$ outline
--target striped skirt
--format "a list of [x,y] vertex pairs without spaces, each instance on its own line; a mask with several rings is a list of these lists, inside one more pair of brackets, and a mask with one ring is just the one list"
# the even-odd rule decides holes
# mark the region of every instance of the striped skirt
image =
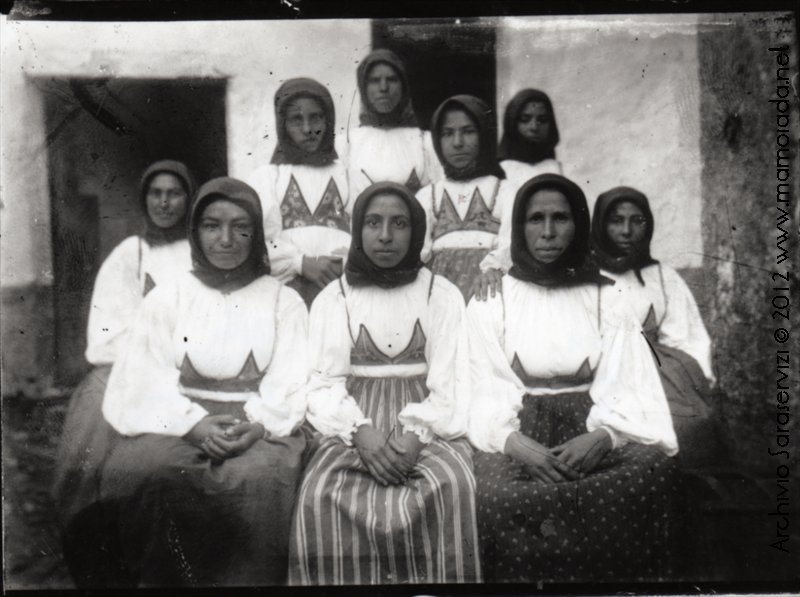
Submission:
[[464,248],[460,249],[443,249],[435,252],[430,268],[434,274],[442,275],[458,287],[461,291],[466,303],[471,295],[470,291],[475,278],[480,272],[479,264],[488,253],[489,249],[479,248]]
[[[354,447],[349,447],[337,438],[327,438],[322,444],[307,467],[300,491],[290,547],[290,583],[299,585],[476,582],[481,579],[475,511],[475,489],[471,449],[465,440],[447,441],[436,439],[424,447],[414,470],[404,485],[384,487],[372,478]],[[401,434],[397,416],[406,403],[421,401],[427,393],[423,377],[406,378],[351,378],[348,388],[367,417],[372,418],[376,428],[387,434]]]

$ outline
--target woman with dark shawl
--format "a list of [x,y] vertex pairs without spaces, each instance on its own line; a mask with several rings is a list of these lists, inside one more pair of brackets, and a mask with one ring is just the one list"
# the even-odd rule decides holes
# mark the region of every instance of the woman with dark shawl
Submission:
[[426,210],[428,229],[422,260],[430,261],[432,271],[442,275],[458,286],[467,301],[473,277],[479,273],[479,264],[489,251],[496,247],[505,202],[512,200],[507,194],[503,182],[504,174],[496,160],[496,123],[491,108],[478,98],[467,95],[458,95],[447,99],[439,106],[433,116],[431,129],[434,137],[434,148],[444,169],[446,178],[421,189],[416,197]]
[[319,291],[342,274],[342,262],[350,242],[350,214],[351,206],[346,169],[335,148],[335,114],[333,101],[328,90],[318,82],[307,78],[296,78],[285,81],[275,94],[275,110],[278,141],[270,164],[255,171],[248,181],[259,194],[265,216],[265,233],[268,241],[272,274],[299,292],[309,306]]
[[348,132],[348,170],[352,196],[356,196],[367,187],[376,182],[389,181],[404,184],[413,194],[421,187],[441,178],[442,174],[435,157],[429,132],[421,130],[412,106],[409,81],[405,65],[395,53],[386,49],[378,49],[371,52],[359,65],[357,71],[357,80],[361,103],[359,122],[360,126]]
[[480,581],[471,450],[465,439],[468,395],[459,380],[466,380],[463,328],[464,302],[454,285],[423,267],[420,256],[425,234],[425,212],[405,187],[395,183],[378,183],[365,189],[356,202],[353,215],[353,238],[343,279],[328,286],[317,298],[311,310],[309,336],[311,375],[308,387],[308,420],[322,436],[322,443],[307,466],[298,501],[291,548],[290,582],[294,584],[345,584],[471,582]]
[[595,203],[592,224],[592,256],[602,272],[616,282],[615,289],[625,295],[657,356],[658,369],[672,416],[673,423],[681,450],[678,460],[685,465],[707,464],[716,458],[719,445],[715,442],[716,432],[709,401],[714,377],[711,365],[711,342],[691,291],[676,271],[651,257],[650,245],[654,230],[654,220],[647,197],[636,189],[620,186],[601,194]]
[[102,417],[101,405],[111,367],[128,343],[130,330],[137,311],[145,296],[158,284],[162,284],[191,269],[190,247],[186,237],[186,214],[196,189],[195,180],[185,164],[172,160],[161,160],[150,165],[142,175],[139,200],[145,223],[142,233],[123,240],[104,261],[95,280],[88,320],[86,359],[93,367],[71,397],[56,458],[54,493],[59,520],[63,533],[65,560],[78,586],[107,584],[116,580],[117,563],[109,558],[114,548],[106,544],[99,514],[98,477],[103,461],[118,436]]
[[305,412],[307,310],[297,293],[269,276],[259,199],[253,188],[233,178],[216,178],[201,186],[192,210],[189,226],[194,270],[158,287],[145,299],[128,341],[128,348],[113,366],[103,404],[104,416],[122,437],[104,464],[100,485],[101,497],[108,506],[111,527],[118,536],[129,573],[139,586],[203,586],[275,584],[285,582],[290,523],[305,441],[298,429]]
[[519,189],[513,210],[511,254],[514,266],[502,280],[502,292],[486,301],[472,300],[466,308],[473,396],[468,437],[479,450],[475,457],[481,551],[487,581],[657,580],[669,574],[667,558],[674,490],[674,464],[669,457],[678,451],[665,396],[650,351],[630,307],[618,297],[610,280],[588,263],[590,229],[588,208],[581,188],[558,174],[541,174]]

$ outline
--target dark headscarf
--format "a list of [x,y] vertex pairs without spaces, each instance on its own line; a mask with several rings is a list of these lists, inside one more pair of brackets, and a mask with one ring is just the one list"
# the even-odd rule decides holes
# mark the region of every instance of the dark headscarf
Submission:
[[[330,165],[338,156],[334,147],[335,127],[335,111],[332,98],[328,90],[323,85],[312,79],[306,78],[294,78],[284,82],[276,92],[274,101],[278,142],[271,160],[271,164],[284,164],[320,166]],[[298,98],[309,98],[317,101],[325,114],[326,122],[326,127],[323,138],[316,152],[310,153],[294,144],[286,130],[286,111],[289,103]]]
[[[264,236],[261,205],[256,191],[242,181],[227,177],[221,177],[210,180],[201,186],[192,208],[190,220],[190,241],[194,275],[207,286],[226,292],[232,292],[249,284],[261,276],[268,275],[270,271]],[[206,207],[218,200],[227,200],[244,209],[253,219],[253,235],[250,254],[243,264],[232,270],[220,269],[211,264],[203,252],[199,240],[199,223]]]
[[[346,279],[351,286],[361,286],[376,285],[382,288],[392,288],[411,283],[416,279],[418,271],[423,267],[420,255],[424,243],[426,228],[426,218],[424,210],[411,192],[403,185],[390,182],[379,182],[370,186],[361,193],[354,204],[352,219],[352,237],[345,271]],[[373,197],[379,194],[389,194],[398,196],[408,206],[412,227],[410,244],[408,251],[399,264],[391,268],[382,268],[371,261],[362,248],[362,232],[366,213]]]
[[[387,129],[403,127],[418,127],[418,122],[411,103],[409,82],[405,66],[399,57],[389,49],[375,49],[359,65],[357,69],[357,80],[361,101],[361,109],[359,117],[361,125]],[[372,67],[380,63],[386,64],[394,69],[402,83],[402,97],[396,108],[388,114],[382,114],[374,110],[368,99],[366,88],[368,75]]]
[[[140,201],[145,219],[145,227],[143,236],[151,246],[156,246],[168,244],[186,238],[186,229],[187,215],[197,187],[194,177],[184,163],[173,160],[160,160],[150,165],[142,175],[140,186]],[[174,225],[167,229],[157,226],[150,217],[147,207],[147,196],[150,183],[155,176],[163,173],[172,174],[178,178],[181,183],[186,194],[186,214]]]
[[[496,155],[496,141],[497,129],[494,114],[490,107],[477,97],[466,95],[456,95],[447,99],[439,105],[432,118],[431,130],[434,148],[448,178],[454,180],[467,180],[488,175],[493,175],[499,178],[505,178],[505,174],[498,163]],[[474,167],[463,170],[456,169],[446,161],[442,153],[441,142],[441,127],[444,119],[445,113],[452,109],[462,110],[467,113],[479,131],[479,140],[480,148],[478,157]]]
[[[508,274],[518,279],[549,287],[565,287],[586,284],[612,284],[613,281],[601,275],[598,268],[588,261],[589,253],[590,220],[587,202],[583,192],[574,182],[558,174],[542,174],[531,179],[524,184],[517,193],[513,207],[511,241],[511,256],[513,265]],[[541,263],[528,250],[525,235],[525,227],[526,213],[530,198],[539,190],[555,190],[562,193],[570,206],[575,227],[574,239],[561,255],[553,263]]]
[[[546,159],[555,159],[555,147],[560,139],[552,105],[550,98],[543,91],[532,89],[524,89],[515,95],[507,105],[504,116],[504,128],[503,137],[498,148],[498,157],[500,161],[511,159],[531,164],[535,164]],[[522,137],[518,131],[518,124],[521,113],[530,101],[544,104],[550,119],[550,132],[549,137],[544,143],[533,143]]]
[[[630,187],[619,186],[601,194],[598,198],[593,211],[591,238],[591,246],[593,259],[600,268],[616,273],[623,273],[633,269],[639,281],[644,286],[644,281],[641,275],[641,269],[659,262],[650,256],[650,244],[654,230],[654,220],[647,197],[639,191]],[[641,210],[647,222],[644,237],[631,254],[627,254],[616,246],[607,233],[607,219],[614,206],[621,202],[631,202]]]

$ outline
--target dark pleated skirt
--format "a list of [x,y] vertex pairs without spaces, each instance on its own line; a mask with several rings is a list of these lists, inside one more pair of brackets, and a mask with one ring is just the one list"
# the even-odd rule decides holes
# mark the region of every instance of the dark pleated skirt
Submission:
[[[671,525],[677,488],[674,462],[656,449],[635,443],[611,452],[602,462],[599,469],[581,480],[552,484],[531,480],[520,464],[503,454],[475,453],[478,499],[478,518],[485,579],[494,582],[535,582],[658,580],[669,578]],[[586,431],[585,422],[592,404],[588,393],[572,393],[553,396],[525,396],[520,416],[521,432],[550,448]]]
[[711,390],[701,368],[693,358],[681,350],[658,344],[652,344],[658,357],[656,363],[671,413],[680,451],[675,458],[682,468],[696,468],[716,463],[722,458],[723,447],[720,434],[720,427],[711,407]]
[[480,263],[488,253],[489,249],[477,248],[465,248],[461,249],[443,249],[434,253],[434,258],[429,267],[434,274],[442,275],[458,287],[467,303],[470,297],[470,291],[474,280],[480,273]]
[[102,413],[102,404],[107,382],[111,369],[111,365],[92,368],[71,396],[55,461],[53,493],[62,534],[62,547],[66,563],[78,587],[107,587],[123,585],[129,582],[125,568],[119,556],[119,548],[108,528],[100,493],[101,472],[108,455],[122,437],[106,421]]
[[[346,446],[340,439],[327,438],[309,463],[301,488],[293,530],[290,561],[290,583],[299,585],[401,583],[474,582],[481,578],[478,554],[471,448],[465,440],[451,441],[435,440],[422,450],[416,469],[404,485],[383,487],[370,476],[355,448]],[[423,377],[408,378],[354,378],[348,385],[349,393],[355,397],[363,411],[383,433],[400,433],[397,415],[407,403],[421,401],[427,393]]]
[[[122,549],[125,564],[140,586],[242,586],[282,584],[286,579],[288,544],[292,512],[295,503],[306,436],[298,431],[291,436],[258,441],[241,455],[219,462],[212,461],[199,449],[180,438],[156,434],[122,438],[108,458],[103,469],[100,492]],[[245,420],[242,404],[197,400],[211,414],[230,414]]]

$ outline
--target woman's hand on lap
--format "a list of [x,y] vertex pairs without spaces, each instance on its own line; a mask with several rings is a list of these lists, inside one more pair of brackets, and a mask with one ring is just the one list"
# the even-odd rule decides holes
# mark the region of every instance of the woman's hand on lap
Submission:
[[541,444],[519,432],[512,432],[506,441],[504,452],[523,464],[526,470],[532,478],[545,483],[554,483],[580,479],[582,475],[575,469],[560,460]]
[[209,415],[200,420],[184,437],[185,440],[199,448],[212,458],[220,460],[227,458],[226,452],[217,446],[212,440],[214,437],[223,435],[228,427],[239,424],[240,420],[233,416],[225,414],[226,415]]
[[551,453],[557,457],[559,461],[586,474],[592,472],[612,449],[613,445],[610,435],[602,429],[597,429],[592,432],[579,435],[551,449]]
[[390,448],[395,451],[399,455],[403,470],[405,475],[409,475],[415,467],[421,452],[425,445],[414,432],[407,432],[399,438],[390,438],[388,443]]
[[387,436],[370,425],[362,425],[356,430],[353,440],[361,458],[371,475],[382,485],[395,484],[401,484],[405,482],[406,475],[404,471],[404,464],[400,455],[387,445]]
[[227,458],[235,456],[244,452],[252,446],[255,442],[264,437],[266,431],[261,423],[242,422],[225,428],[221,435],[216,434],[211,436],[211,443],[225,453]]

